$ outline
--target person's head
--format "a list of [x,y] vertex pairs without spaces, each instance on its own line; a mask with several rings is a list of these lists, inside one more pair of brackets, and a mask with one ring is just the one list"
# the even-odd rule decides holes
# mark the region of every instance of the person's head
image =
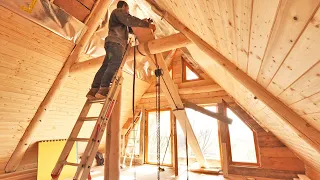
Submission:
[[129,12],[129,8],[128,4],[124,1],[119,1],[117,4],[117,8],[121,8],[125,10],[128,14]]

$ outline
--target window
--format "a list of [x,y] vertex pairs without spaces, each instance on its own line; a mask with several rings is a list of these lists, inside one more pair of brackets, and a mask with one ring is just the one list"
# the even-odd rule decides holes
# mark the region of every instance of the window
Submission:
[[183,81],[190,81],[202,79],[200,77],[187,62],[186,63],[184,59],[183,62]]
[[[191,124],[193,130],[195,134],[201,149],[209,166],[212,167],[221,167],[220,158],[219,138],[218,135],[218,125],[217,120],[201,113],[188,108],[186,108],[187,115]],[[186,156],[186,147],[185,136],[183,132],[179,123],[177,123],[178,152],[179,160],[179,164],[185,164]],[[195,156],[191,148],[188,148],[189,161],[191,164],[196,162]],[[211,111],[216,112],[216,106],[207,106],[205,108]]]
[[227,116],[232,119],[233,119],[233,123],[229,126],[230,144],[231,148],[231,155],[232,163],[235,164],[239,163],[246,164],[258,164],[256,149],[255,134],[255,132],[250,129],[233,111],[228,108],[227,109]]
[[[164,110],[166,111],[161,111],[160,116],[160,156],[161,164],[170,165],[172,165],[172,161],[171,154],[172,156],[171,148],[171,144],[172,140],[171,135],[171,111],[169,110]],[[157,163],[157,131],[156,112],[154,111],[149,111],[147,114],[147,144],[146,142],[147,148],[147,154],[146,158],[147,162],[152,164]]]

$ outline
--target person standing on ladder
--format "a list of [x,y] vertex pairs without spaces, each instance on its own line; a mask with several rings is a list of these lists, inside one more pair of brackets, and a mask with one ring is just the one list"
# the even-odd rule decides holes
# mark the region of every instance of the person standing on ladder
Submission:
[[129,8],[128,4],[124,1],[119,1],[117,4],[117,9],[113,10],[110,16],[109,23],[109,30],[108,35],[105,40],[105,45],[106,55],[104,61],[102,65],[98,71],[95,76],[90,90],[86,96],[88,99],[101,98],[105,98],[108,93],[110,84],[114,74],[119,68],[121,64],[123,56],[126,50],[128,40],[128,36],[129,32],[132,33],[131,27],[138,27],[149,28],[155,31],[156,26],[150,23],[146,20],[142,20],[129,14]]

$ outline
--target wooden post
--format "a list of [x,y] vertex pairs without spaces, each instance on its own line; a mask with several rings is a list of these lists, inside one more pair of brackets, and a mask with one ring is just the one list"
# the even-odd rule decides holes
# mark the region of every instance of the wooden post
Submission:
[[120,92],[118,96],[117,101],[114,108],[109,122],[107,127],[106,142],[105,146],[106,150],[105,159],[105,163],[104,180],[119,180],[120,178],[120,139],[121,134],[120,121],[121,96],[122,92],[120,88]]
[[[219,135],[220,153],[220,157],[221,165],[223,172],[224,177],[227,178],[228,176],[228,168],[230,160],[228,156],[228,147],[230,147],[229,139],[228,124],[222,121],[218,121],[219,131]],[[224,103],[219,103],[218,106],[218,113],[222,115],[227,116],[225,107]]]
[[22,159],[32,140],[34,135],[37,131],[46,114],[49,110],[60,90],[63,86],[66,80],[69,75],[69,70],[72,65],[77,60],[80,53],[81,53],[95,31],[99,23],[99,21],[104,15],[107,11],[110,1],[111,0],[100,0],[99,4],[95,11],[91,12],[93,13],[91,18],[87,24],[88,28],[86,32],[81,39],[79,43],[75,47],[73,51],[68,58],[59,73],[47,94],[42,102],[39,107],[30,123],[26,129],[16,148],[6,166],[5,169],[6,173],[16,171]]
[[175,176],[178,176],[179,175],[178,171],[179,167],[178,154],[178,148],[177,143],[178,145],[177,137],[177,133],[176,118],[174,117],[172,117],[172,121],[173,127],[172,125],[173,139],[173,147],[174,153],[173,151],[174,164],[174,168]]
[[145,138],[145,128],[146,118],[146,114],[144,106],[143,105],[141,112],[140,130],[140,141],[139,139],[140,144],[139,144],[140,146],[139,159],[141,159],[141,164],[144,164],[145,163],[144,159],[145,160],[144,156],[145,154],[144,145],[145,141],[144,136]]
[[185,35],[189,39],[194,43],[205,53],[223,69],[227,72],[240,83],[252,93],[263,103],[267,106],[276,114],[286,122],[288,126],[293,129],[295,133],[299,136],[311,146],[318,152],[320,153],[320,132],[313,127],[309,125],[306,121],[295,112],[273,95],[257,82],[241,70],[225,57],[215,49],[212,47],[178,20],[167,12],[163,13],[159,8],[155,6],[152,0],[146,0],[151,6],[153,11],[159,15],[163,17],[176,29]]
[[162,54],[157,54],[153,57],[148,55],[148,61],[150,62],[151,68],[155,69],[156,65],[155,64],[156,60],[154,59],[157,58],[157,62],[160,69],[161,68],[163,72],[163,75],[160,80],[161,88],[161,89],[165,96],[174,114],[178,121],[181,126],[182,131],[188,136],[188,143],[195,154],[196,158],[199,163],[201,167],[207,167],[207,164],[196,137],[183,105],[182,101],[179,95],[178,90],[176,85],[170,77],[168,69],[164,60]]
[[[182,34],[180,33],[176,33],[178,34],[171,35],[167,37],[162,38],[148,41],[148,42],[143,43],[139,44],[137,48],[141,53],[145,55],[148,54],[153,54],[160,53],[171,50],[177,48],[184,47],[190,44],[192,42]],[[89,60],[82,62],[77,63],[72,66],[70,70],[70,73],[77,73],[90,70],[92,69],[96,69],[100,67],[103,61],[105,56],[100,56],[100,57]],[[134,54],[134,48],[131,48],[126,59],[127,60],[133,60]],[[136,58],[138,59],[144,57],[140,53],[136,53]]]

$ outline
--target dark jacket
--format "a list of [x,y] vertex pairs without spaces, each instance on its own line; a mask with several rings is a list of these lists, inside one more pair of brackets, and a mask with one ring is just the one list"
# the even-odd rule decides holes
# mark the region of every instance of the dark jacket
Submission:
[[140,19],[130,15],[130,14],[125,12],[123,9],[119,8],[114,10],[113,11],[110,16],[109,23],[109,30],[108,35],[106,38],[106,42],[113,42],[120,43],[125,48],[128,40],[129,27],[146,27],[146,29],[149,25],[149,23]]

